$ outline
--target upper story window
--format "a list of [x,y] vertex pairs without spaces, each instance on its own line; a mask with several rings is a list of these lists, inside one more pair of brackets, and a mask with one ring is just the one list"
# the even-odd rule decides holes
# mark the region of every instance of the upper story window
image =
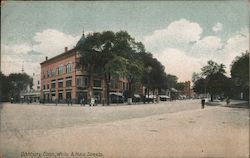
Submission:
[[58,70],[58,74],[61,75],[64,73],[64,67],[63,66],[59,66]]
[[51,71],[50,68],[47,72],[47,77],[51,77]]
[[94,87],[101,87],[101,80],[94,80],[94,85],[93,83]]
[[117,89],[118,88],[118,84],[117,80],[112,80],[110,81],[111,83],[110,88]]
[[52,73],[52,77],[55,77],[56,75],[56,69],[54,68],[51,73]]
[[76,80],[77,84],[77,86],[82,87],[87,87],[88,85],[88,78],[87,77],[79,76],[78,76]]
[[71,73],[72,71],[72,67],[73,67],[71,63],[70,63],[66,65],[66,73]]
[[76,62],[76,70],[80,71],[82,68],[81,64],[78,60],[78,62]]
[[45,79],[46,78],[46,74],[43,70],[42,72],[42,79]]

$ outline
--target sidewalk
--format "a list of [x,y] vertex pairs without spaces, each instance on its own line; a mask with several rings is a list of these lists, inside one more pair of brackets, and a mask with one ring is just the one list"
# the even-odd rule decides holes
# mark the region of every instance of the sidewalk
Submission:
[[230,104],[228,105],[227,106],[226,101],[222,101],[216,100],[213,102],[212,102],[208,100],[205,104],[209,106],[221,106],[232,107],[236,106],[234,107],[240,106],[249,107],[249,105],[248,101],[240,100],[230,100]]

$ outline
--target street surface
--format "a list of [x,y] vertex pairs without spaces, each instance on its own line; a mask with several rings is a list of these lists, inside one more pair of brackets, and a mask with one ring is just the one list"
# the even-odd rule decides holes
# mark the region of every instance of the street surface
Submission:
[[200,100],[181,100],[183,101],[163,102],[156,104],[120,105],[89,107],[90,106],[81,107],[77,105],[70,106],[64,105],[55,106],[54,104],[45,105],[33,104],[10,104],[6,103],[1,105],[0,116],[0,157],[25,157],[43,157],[112,157],[206,157],[249,157],[249,109],[243,108],[224,107],[224,103],[217,105],[208,105],[205,109],[201,109]]

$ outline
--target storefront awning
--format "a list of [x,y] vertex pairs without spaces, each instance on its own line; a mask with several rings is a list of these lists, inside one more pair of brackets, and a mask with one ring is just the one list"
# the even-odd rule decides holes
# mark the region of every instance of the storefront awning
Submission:
[[110,92],[109,95],[112,95],[123,96],[123,94],[118,92]]
[[177,92],[179,91],[174,88],[171,88],[171,91],[173,92]]
[[150,96],[146,95],[146,98],[151,98],[152,99],[157,97],[154,95],[148,95]]
[[163,98],[170,99],[170,97],[166,95],[159,95],[160,98]]
[[140,98],[140,95],[136,94],[134,94],[135,99],[136,98]]

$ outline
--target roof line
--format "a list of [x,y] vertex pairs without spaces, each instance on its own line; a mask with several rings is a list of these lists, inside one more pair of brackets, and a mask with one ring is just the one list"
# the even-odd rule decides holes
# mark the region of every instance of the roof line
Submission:
[[40,65],[44,64],[50,61],[62,56],[75,50],[77,49],[75,48],[73,48],[71,49],[66,52],[64,52],[53,57],[40,63]]

